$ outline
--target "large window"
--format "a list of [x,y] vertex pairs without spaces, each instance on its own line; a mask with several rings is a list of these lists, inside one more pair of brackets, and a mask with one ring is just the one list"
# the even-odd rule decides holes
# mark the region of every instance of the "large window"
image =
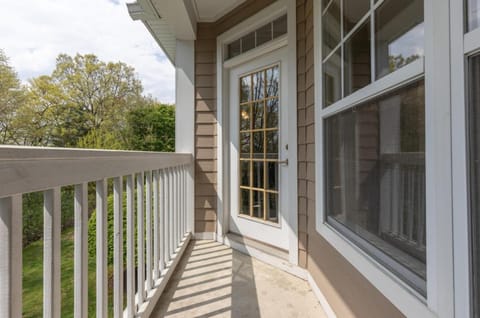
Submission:
[[425,99],[423,75],[424,37],[424,0],[332,0],[322,2],[322,92],[323,104],[320,113],[323,123],[323,133],[324,221],[369,254],[420,294],[426,296],[426,196],[425,161]]

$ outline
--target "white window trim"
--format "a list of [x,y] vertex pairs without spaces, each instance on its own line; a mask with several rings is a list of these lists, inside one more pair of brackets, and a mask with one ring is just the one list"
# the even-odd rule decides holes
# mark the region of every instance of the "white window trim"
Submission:
[[[217,206],[217,240],[223,243],[229,230],[230,204],[229,172],[230,168],[229,153],[229,115],[228,111],[229,95],[229,82],[228,69],[283,46],[288,45],[288,73],[297,75],[296,40],[296,0],[278,0],[272,4],[217,37],[216,69],[217,73],[217,116],[218,120],[217,131],[217,169],[218,173],[217,190],[218,195]],[[229,60],[225,61],[225,45],[242,36],[285,14],[287,12],[287,34],[264,44]],[[289,204],[288,208],[290,212],[289,229],[289,262],[293,265],[298,265],[298,194],[297,182],[293,182],[289,188]],[[291,165],[297,166],[297,85],[296,79],[288,82],[288,104],[294,109],[289,117],[288,125],[296,129],[289,129],[287,137],[289,148],[289,160]],[[297,169],[289,169],[288,179],[297,181]]]
[[452,65],[452,79],[451,83],[452,97],[452,156],[453,178],[453,209],[455,218],[453,223],[454,235],[454,256],[455,278],[454,286],[455,308],[455,316],[460,317],[473,317],[472,281],[473,283],[470,244],[470,237],[471,231],[469,219],[470,210],[468,165],[469,161],[468,152],[468,115],[467,111],[468,103],[467,91],[468,87],[468,66],[466,58],[479,53],[480,49],[480,27],[465,34],[464,26],[467,13],[464,6],[464,1],[453,1],[451,5],[451,13],[452,21],[450,31],[452,35],[451,53]]
[[[323,221],[326,219],[324,191],[324,157],[323,142],[324,118],[338,112],[354,103],[358,103],[368,96],[372,98],[383,92],[389,83],[374,83],[340,101],[324,110],[322,94],[323,87],[322,66],[321,0],[314,0],[315,101],[316,106],[315,119],[315,154],[317,162],[316,167],[316,230],[383,294],[389,300],[407,317],[453,317],[453,277],[452,190],[450,101],[450,13],[450,0],[425,0],[425,62],[417,62],[417,66],[413,64],[390,74],[394,77],[404,76],[403,84],[418,75],[419,63],[425,66],[426,111],[426,166],[427,206],[426,210],[427,226],[427,300],[340,233]],[[389,79],[401,84],[399,77]]]

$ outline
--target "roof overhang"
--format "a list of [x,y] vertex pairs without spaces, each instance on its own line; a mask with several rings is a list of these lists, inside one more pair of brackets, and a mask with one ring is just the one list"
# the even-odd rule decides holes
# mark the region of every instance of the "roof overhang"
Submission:
[[175,64],[176,48],[176,40],[196,40],[196,30],[197,22],[195,10],[190,0],[137,0],[136,2],[127,4],[128,10],[130,15],[133,20],[141,20],[172,63]]

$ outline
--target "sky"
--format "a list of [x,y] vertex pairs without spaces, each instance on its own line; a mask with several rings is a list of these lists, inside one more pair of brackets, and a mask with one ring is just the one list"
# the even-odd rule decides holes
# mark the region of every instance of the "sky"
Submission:
[[3,49],[23,82],[27,83],[28,79],[41,75],[49,75],[54,70],[56,57],[61,53],[72,55],[93,53],[103,61],[124,62],[135,68],[138,78],[142,81],[145,95],[150,94],[165,103],[175,103],[175,76],[173,67],[159,46],[154,40],[141,21],[132,21],[128,13],[125,0],[0,0],[0,49]]

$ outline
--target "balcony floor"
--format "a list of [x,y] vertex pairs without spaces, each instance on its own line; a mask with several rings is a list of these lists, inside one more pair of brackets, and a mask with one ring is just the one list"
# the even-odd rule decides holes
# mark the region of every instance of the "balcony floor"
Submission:
[[160,299],[151,317],[246,317],[250,318],[261,317],[313,317],[322,318],[326,316],[307,282],[218,243],[213,241],[192,241],[189,246]]

